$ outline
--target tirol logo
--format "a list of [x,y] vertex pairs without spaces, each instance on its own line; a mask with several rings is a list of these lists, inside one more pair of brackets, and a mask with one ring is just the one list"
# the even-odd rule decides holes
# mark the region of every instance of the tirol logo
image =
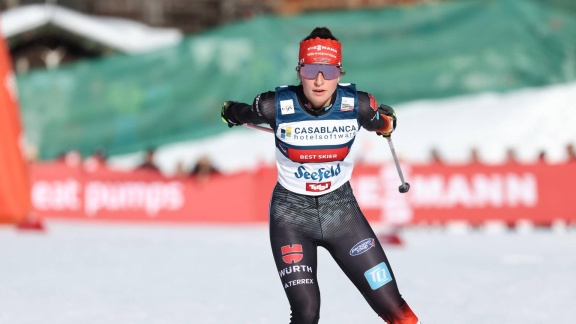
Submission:
[[331,186],[331,182],[325,182],[321,183],[306,183],[306,191],[315,192],[319,192],[328,190]]
[[285,263],[289,264],[296,263],[302,260],[303,256],[303,252],[302,245],[298,244],[292,244],[294,245],[290,245],[282,246],[281,248],[282,258]]
[[383,262],[371,268],[364,273],[366,279],[370,285],[373,291],[383,286],[388,282],[392,281],[392,278],[388,269],[388,268],[384,262]]
[[280,134],[282,139],[290,138],[292,135],[292,127],[289,126],[281,129],[281,134]]
[[300,178],[309,179],[317,181],[320,181],[339,175],[340,171],[340,164],[337,164],[336,167],[332,166],[328,169],[321,167],[316,170],[308,170],[303,166],[299,166],[297,170],[294,174],[296,178]]
[[350,251],[350,255],[352,256],[356,256],[361,254],[369,250],[373,247],[375,246],[375,239],[373,238],[367,238],[357,243]]

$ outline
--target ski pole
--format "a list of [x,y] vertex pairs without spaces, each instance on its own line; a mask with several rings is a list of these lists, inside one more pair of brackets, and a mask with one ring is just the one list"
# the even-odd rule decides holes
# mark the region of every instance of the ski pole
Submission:
[[270,133],[271,133],[275,132],[271,129],[266,127],[264,127],[251,124],[242,124],[242,126],[243,126],[254,129]]
[[394,146],[392,141],[391,136],[385,136],[388,142],[398,174],[402,183],[399,187],[399,192],[401,193],[405,193],[409,191],[410,187],[409,183],[405,182],[401,168],[398,160]]

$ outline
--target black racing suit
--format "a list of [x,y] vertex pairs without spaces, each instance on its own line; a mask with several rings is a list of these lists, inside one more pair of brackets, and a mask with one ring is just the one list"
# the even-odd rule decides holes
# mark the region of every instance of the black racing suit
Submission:
[[[418,320],[400,295],[392,270],[380,243],[361,211],[354,196],[349,182],[335,190],[321,196],[311,196],[291,192],[278,183],[273,192],[270,207],[270,241],[277,269],[291,307],[291,324],[300,324],[319,323],[320,293],[317,281],[317,247],[321,246],[327,249],[344,272],[356,286],[377,314],[389,323],[415,324]],[[252,106],[237,102],[232,109],[231,120],[237,123],[268,124],[274,128],[275,124],[275,92],[268,92],[257,95]],[[375,118],[377,103],[371,95],[358,91],[360,125],[371,132],[382,128],[386,122],[383,118]],[[322,115],[326,110],[311,110],[300,86],[297,92],[301,107],[311,114]]]

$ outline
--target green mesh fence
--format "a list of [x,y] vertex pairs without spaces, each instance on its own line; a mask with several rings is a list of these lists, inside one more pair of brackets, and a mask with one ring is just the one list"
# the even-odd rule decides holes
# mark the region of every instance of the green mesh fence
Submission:
[[39,146],[41,159],[53,158],[63,150],[78,149],[86,155],[97,146],[104,146],[110,154],[126,153],[181,140],[197,139],[225,131],[227,127],[220,121],[219,112],[222,101],[228,98],[251,103],[255,95],[279,85],[297,83],[295,68],[299,41],[317,26],[328,26],[343,44],[343,63],[347,73],[341,82],[355,82],[360,89],[373,93],[380,102],[391,104],[426,98],[440,98],[489,91],[504,91],[526,87],[576,81],[576,13],[538,0],[480,0],[375,10],[347,11],[307,14],[290,17],[264,17],[230,25],[187,38],[178,46],[140,55],[121,55],[69,65],[53,71],[36,71],[17,77],[25,127],[29,140]]

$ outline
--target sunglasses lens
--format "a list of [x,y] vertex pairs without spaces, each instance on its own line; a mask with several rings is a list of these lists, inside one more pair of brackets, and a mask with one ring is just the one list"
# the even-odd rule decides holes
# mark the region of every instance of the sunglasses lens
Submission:
[[318,64],[308,64],[300,67],[300,73],[302,77],[309,79],[315,79],[318,73],[322,73],[324,78],[328,80],[335,79],[339,77],[341,72],[340,68],[336,65]]

